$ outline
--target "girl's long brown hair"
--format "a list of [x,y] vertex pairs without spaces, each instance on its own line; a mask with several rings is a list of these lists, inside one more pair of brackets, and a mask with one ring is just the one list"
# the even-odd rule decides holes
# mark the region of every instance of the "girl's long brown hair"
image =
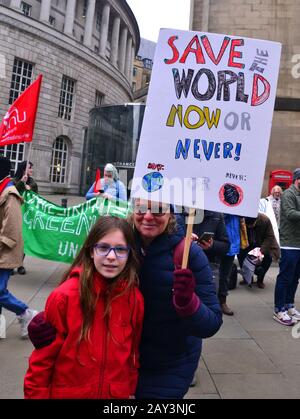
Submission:
[[[94,276],[96,269],[91,254],[95,245],[100,239],[114,230],[121,230],[127,244],[131,249],[124,269],[117,277],[107,281],[107,286],[105,296],[105,310],[104,315],[107,325],[110,316],[112,300],[124,294],[128,291],[130,292],[138,283],[137,273],[138,265],[138,261],[136,253],[134,236],[132,228],[126,220],[111,216],[104,216],[97,221],[92,228],[78,255],[69,269],[64,275],[61,283],[67,280],[72,270],[76,267],[81,266],[82,270],[80,276],[80,303],[83,317],[83,321],[81,333],[79,341],[89,338],[89,332],[93,322],[94,318],[97,301],[97,296],[94,287]],[[125,280],[125,285],[119,293],[113,293],[121,280]]]

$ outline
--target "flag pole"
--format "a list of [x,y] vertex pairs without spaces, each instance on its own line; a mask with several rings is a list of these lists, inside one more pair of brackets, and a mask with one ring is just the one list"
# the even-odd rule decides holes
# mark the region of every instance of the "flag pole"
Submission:
[[30,142],[29,145],[27,155],[26,162],[27,160],[25,173],[27,176],[28,169],[29,167],[29,163],[31,154],[32,146],[32,142]]

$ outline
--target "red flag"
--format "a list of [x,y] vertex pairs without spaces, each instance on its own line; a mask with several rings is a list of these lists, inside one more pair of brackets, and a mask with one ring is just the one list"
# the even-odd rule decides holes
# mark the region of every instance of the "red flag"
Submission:
[[99,168],[97,168],[96,173],[95,183],[94,186],[94,191],[92,192],[96,193],[101,191],[102,190],[101,183],[101,173]]
[[4,117],[1,125],[0,126],[0,146],[2,146],[24,142],[31,142],[33,138],[33,133],[37,110],[42,77],[41,74],[13,103]]

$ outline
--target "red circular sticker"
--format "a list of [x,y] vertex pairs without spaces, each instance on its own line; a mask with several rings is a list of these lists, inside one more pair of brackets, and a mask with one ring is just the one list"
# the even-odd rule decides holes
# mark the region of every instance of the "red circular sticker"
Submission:
[[220,189],[219,193],[219,197],[222,203],[226,205],[226,206],[233,207],[240,205],[243,199],[243,190],[238,186],[233,184],[225,183]]

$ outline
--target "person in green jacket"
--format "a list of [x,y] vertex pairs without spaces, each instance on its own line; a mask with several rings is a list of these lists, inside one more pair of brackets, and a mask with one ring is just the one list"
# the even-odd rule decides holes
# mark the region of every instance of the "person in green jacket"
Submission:
[[300,320],[300,313],[295,307],[294,300],[298,285],[300,274],[300,167],[293,172],[293,183],[288,189],[283,192],[281,199],[280,232],[281,257],[279,267],[280,269],[277,277],[275,291],[275,308],[273,318],[279,323],[290,327]]

